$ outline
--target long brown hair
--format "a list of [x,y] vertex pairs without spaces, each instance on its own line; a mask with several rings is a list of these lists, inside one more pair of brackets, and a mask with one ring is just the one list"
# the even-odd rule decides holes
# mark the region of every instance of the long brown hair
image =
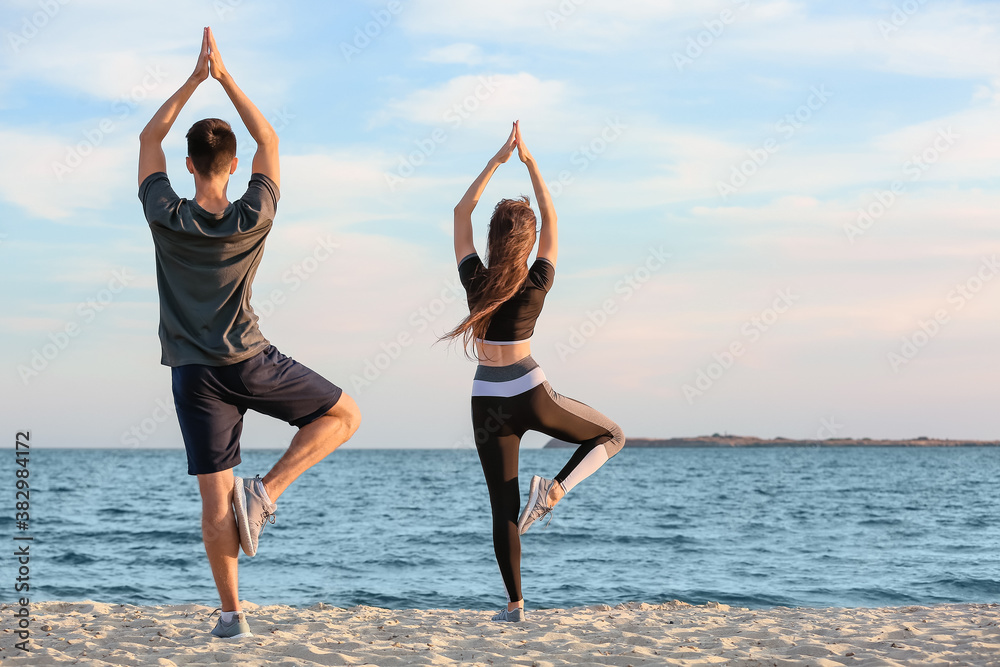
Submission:
[[496,206],[491,217],[488,234],[486,271],[485,278],[477,290],[469,295],[470,314],[453,329],[440,338],[443,340],[461,337],[467,356],[471,341],[485,339],[492,317],[500,306],[520,290],[528,274],[527,260],[534,246],[536,238],[536,218],[527,196],[516,199],[503,199]]

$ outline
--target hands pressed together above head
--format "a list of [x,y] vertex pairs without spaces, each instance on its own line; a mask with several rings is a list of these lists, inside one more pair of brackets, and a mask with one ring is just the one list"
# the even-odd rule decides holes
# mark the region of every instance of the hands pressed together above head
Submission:
[[224,79],[228,74],[220,54],[213,34],[210,27],[204,27],[201,48],[195,69],[190,78],[196,83],[201,83],[210,76],[218,81]]
[[161,144],[185,104],[201,83],[210,76],[220,82],[252,138],[258,146],[252,162],[252,173],[261,173],[269,177],[276,184],[280,184],[278,148],[278,137],[272,126],[235,82],[224,64],[211,29],[204,27],[200,51],[194,71],[178,91],[164,103],[146,126],[140,136],[139,183],[151,174],[166,170],[166,161]]
[[493,158],[494,163],[502,164],[507,162],[516,148],[519,158],[523,163],[527,164],[534,159],[529,151],[524,144],[520,130],[519,121],[514,121],[510,134],[504,144]]

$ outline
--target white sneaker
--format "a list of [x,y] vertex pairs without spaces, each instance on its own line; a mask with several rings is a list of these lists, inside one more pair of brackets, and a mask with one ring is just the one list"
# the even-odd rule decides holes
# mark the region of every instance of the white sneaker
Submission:
[[555,481],[546,479],[536,475],[532,477],[529,488],[529,496],[528,501],[518,519],[518,535],[523,535],[535,521],[546,515],[550,515],[549,521],[551,521],[551,513],[553,509],[548,503],[548,495]]
[[525,620],[524,609],[519,607],[514,609],[513,611],[510,611],[505,608],[501,610],[491,618],[492,621],[507,622],[524,622]]
[[210,634],[220,638],[235,639],[253,636],[245,616],[244,612],[238,612],[230,623],[225,623],[220,616],[217,624]]
[[245,480],[239,477],[234,477],[234,493],[233,502],[241,547],[246,555],[251,557],[256,554],[259,536],[265,524],[269,522],[273,524],[275,520],[274,516],[276,505],[268,501],[261,489],[262,483],[259,476],[252,480]]

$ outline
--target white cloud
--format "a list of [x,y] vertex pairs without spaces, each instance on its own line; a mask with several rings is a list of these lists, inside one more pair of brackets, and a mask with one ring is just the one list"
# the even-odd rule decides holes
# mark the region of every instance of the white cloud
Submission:
[[527,113],[537,116],[560,113],[570,101],[566,83],[555,80],[542,80],[527,72],[515,74],[487,74],[458,76],[438,86],[414,91],[403,99],[391,101],[372,121],[377,124],[383,124],[391,119],[399,118],[415,123],[448,127],[505,126]]
[[387,158],[377,153],[362,153],[340,150],[321,153],[283,156],[281,161],[282,171],[282,191],[279,214],[283,220],[296,219],[322,219],[325,226],[336,227],[359,223],[382,217],[389,213],[385,197],[388,192],[383,170]]
[[[764,138],[753,144],[740,144],[722,138],[723,133],[699,127],[670,125],[655,117],[627,118],[628,128],[587,170],[573,174],[572,197],[587,200],[586,209],[602,209],[625,201],[634,206],[666,205],[689,201],[714,208],[706,199],[721,207],[740,206],[753,196],[787,196],[830,197],[849,187],[857,192],[847,206],[868,205],[875,191],[889,188],[894,180],[903,182],[908,192],[942,184],[977,183],[1000,170],[1000,132],[995,121],[998,105],[992,98],[980,94],[972,106],[943,116],[930,118],[871,137],[862,136],[847,145],[815,142],[815,136],[836,123],[821,116],[836,111],[824,109],[788,140],[775,130],[762,136],[776,138],[778,149],[760,166],[749,164],[750,152],[761,152]],[[743,185],[722,199],[718,184],[734,184],[733,169],[748,174]],[[613,163],[614,169],[600,170],[607,163]],[[556,170],[559,165],[545,164],[547,170]],[[808,144],[800,139],[811,134]],[[647,165],[633,170],[632,165]]]
[[715,1],[709,5],[668,1],[647,0],[623,3],[612,0],[563,1],[551,0],[541,3],[530,0],[514,0],[502,3],[470,3],[459,0],[415,0],[401,17],[402,24],[413,33],[451,36],[458,39],[506,43],[516,42],[541,44],[577,51],[600,51],[625,45],[642,36],[660,37],[660,29],[665,22],[679,18],[709,17],[733,3]]
[[895,5],[864,15],[809,15],[806,4],[787,5],[788,11],[771,12],[759,7],[745,15],[718,43],[719,48],[737,57],[795,58],[797,62],[829,63],[834,58],[859,68],[928,77],[996,77],[1000,72],[1000,34],[990,27],[1000,21],[1000,8],[988,3],[975,4],[951,3],[943,6],[928,3],[901,22],[893,17]]
[[0,198],[22,208],[37,217],[72,222],[71,217],[76,210],[106,208],[113,202],[114,194],[108,187],[109,181],[125,178],[125,164],[134,161],[134,150],[126,150],[122,145],[112,145],[112,140],[96,142],[81,136],[75,144],[55,136],[0,128],[0,143],[4,148],[4,158],[0,163]]
[[444,64],[456,64],[477,65],[482,63],[484,59],[482,50],[478,45],[465,42],[460,43],[456,43],[443,47],[433,49],[426,54],[422,59],[428,62]]
[[1000,20],[1000,9],[988,3],[935,5],[929,2],[903,20],[893,14],[897,5],[836,14],[811,14],[809,4],[782,0],[744,5],[739,2],[688,3],[603,1],[537,3],[525,0],[508,3],[465,3],[458,0],[420,0],[400,19],[410,31],[479,42],[521,42],[541,47],[577,51],[607,51],[644,44],[666,47],[663,64],[673,71],[673,52],[682,52],[687,40],[698,35],[725,10],[731,10],[733,18],[704,50],[716,56],[712,62],[767,58],[822,63],[841,58],[859,68],[930,77],[996,77],[1000,72],[1000,33],[991,27]]
[[[60,9],[38,32],[14,51],[8,44],[9,34],[4,38],[5,66],[0,71],[0,91],[15,87],[21,82],[42,83],[78,92],[92,98],[116,101],[150,79],[150,71],[167,78],[164,85],[174,90],[192,73],[199,52],[202,26],[215,25],[216,38],[227,65],[237,78],[253,73],[269,87],[268,94],[283,90],[287,76],[274,76],[273,61],[266,53],[246,46],[246,39],[228,39],[250,32],[258,39],[274,35],[279,28],[277,22],[263,19],[261,7],[244,2],[223,22],[211,3],[194,0],[178,0],[136,3],[125,0],[89,0],[85,3],[57,3]],[[30,16],[39,10],[36,2],[21,2],[17,9],[7,10],[16,16]],[[21,18],[16,18],[13,25],[21,26]]]

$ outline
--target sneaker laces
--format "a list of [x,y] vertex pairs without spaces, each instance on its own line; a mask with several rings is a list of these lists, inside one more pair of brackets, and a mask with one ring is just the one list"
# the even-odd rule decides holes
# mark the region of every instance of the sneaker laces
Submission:
[[[265,506],[262,510],[260,521],[262,530],[265,523],[275,524],[276,520],[274,515],[275,511],[269,511]],[[258,473],[255,477],[256,483],[263,489],[266,495],[266,489],[264,489],[263,481]]]
[[538,521],[547,515],[548,519],[543,528],[547,528],[552,521],[554,515],[553,512],[554,508],[548,504],[548,498],[546,493],[545,497],[539,496],[534,507],[531,512],[534,521]]
[[537,505],[531,514],[532,518],[532,522],[537,522],[547,516],[547,520],[542,529],[547,529],[550,524],[551,524],[554,517],[553,508],[546,506]]

